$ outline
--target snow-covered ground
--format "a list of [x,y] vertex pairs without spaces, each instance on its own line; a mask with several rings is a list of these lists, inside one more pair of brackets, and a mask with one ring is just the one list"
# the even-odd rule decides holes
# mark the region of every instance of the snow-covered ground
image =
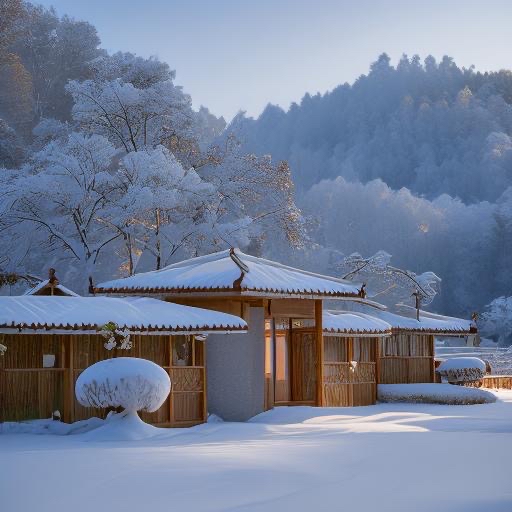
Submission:
[[67,435],[1,434],[0,439],[0,509],[7,512],[84,511],[229,511],[371,511],[510,512],[512,508],[512,488],[509,468],[512,457],[512,391],[500,391],[498,402],[483,405],[453,406],[396,403],[356,408],[279,408],[259,416],[248,423],[211,423],[188,429],[161,430],[155,437],[142,441],[94,441],[85,434]]

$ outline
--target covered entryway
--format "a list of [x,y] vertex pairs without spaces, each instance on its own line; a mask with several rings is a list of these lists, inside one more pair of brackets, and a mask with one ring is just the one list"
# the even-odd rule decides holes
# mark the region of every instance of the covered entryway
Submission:
[[265,337],[266,367],[266,402],[264,407],[268,410],[274,406],[289,405],[322,405],[322,390],[319,384],[322,380],[317,362],[321,359],[323,337],[321,336],[322,322],[321,300],[307,300],[298,301],[290,300],[272,301],[266,321]]
[[[301,327],[302,321],[288,320],[276,321],[274,349],[275,353],[275,362],[274,394],[273,399],[274,405],[316,405],[317,380],[316,355],[316,337],[314,329]],[[270,352],[272,352],[272,347],[267,347]],[[272,338],[267,334],[269,342]]]

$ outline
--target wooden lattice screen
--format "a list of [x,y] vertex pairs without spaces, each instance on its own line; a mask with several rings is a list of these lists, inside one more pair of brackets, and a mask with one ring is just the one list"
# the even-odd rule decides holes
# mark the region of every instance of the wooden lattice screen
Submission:
[[[104,348],[105,339],[99,335],[35,334],[7,334],[3,338],[8,351],[0,359],[0,421],[15,421],[51,417],[54,411],[60,411],[64,420],[70,422],[95,416],[104,417],[106,413],[103,409],[87,408],[80,405],[74,397],[75,381],[83,370],[98,361],[118,356],[129,357],[139,357],[153,361],[169,372],[172,384],[171,394],[162,407],[154,413],[140,413],[143,420],[154,424],[170,426],[188,426],[204,422],[207,415],[204,343],[195,341],[193,336],[132,335],[133,347],[127,351],[109,351]],[[54,364],[46,368],[49,361]]]

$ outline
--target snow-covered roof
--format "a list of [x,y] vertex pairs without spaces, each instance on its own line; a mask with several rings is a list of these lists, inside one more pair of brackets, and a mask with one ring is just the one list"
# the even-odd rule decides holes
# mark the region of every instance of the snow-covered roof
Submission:
[[[47,280],[42,281],[34,287],[26,291],[23,295],[41,295],[46,288],[50,288],[50,283],[49,279],[45,279]],[[55,290],[59,290],[61,293],[57,294],[60,295],[71,296],[78,297],[79,295],[74,292],[66,287],[60,284],[59,284],[54,287]]]
[[247,325],[245,321],[233,315],[194,307],[185,306],[145,297],[116,298],[104,297],[68,297],[46,296],[19,296],[15,297],[0,297],[0,329],[64,330],[81,331],[94,331],[111,321],[133,332],[148,333],[156,331],[165,332],[202,333],[212,331],[218,332],[247,330]]
[[284,296],[303,297],[332,297],[357,296],[359,287],[351,282],[298,269],[260,258],[245,254],[238,249],[231,249],[170,265],[160,270],[139,274],[126,278],[101,283],[96,288],[97,293],[138,294],[184,294],[211,292],[255,296],[280,297]]
[[[409,316],[405,316],[390,312],[385,309],[379,308],[372,304],[361,304],[357,307],[362,307],[365,313],[388,323],[392,326],[393,331],[405,331],[444,335],[467,335],[476,331],[474,324],[469,320],[445,316],[420,310],[420,320],[418,321],[415,317]],[[411,308],[409,312],[416,314],[415,308]]]
[[343,334],[360,336],[379,335],[390,335],[392,327],[389,323],[374,317],[368,314],[358,312],[340,311],[329,311],[323,310],[323,331],[325,336],[332,335],[338,335]]

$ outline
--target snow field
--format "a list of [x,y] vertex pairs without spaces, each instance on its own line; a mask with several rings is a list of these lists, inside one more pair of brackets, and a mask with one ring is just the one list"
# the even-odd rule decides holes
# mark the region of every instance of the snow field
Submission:
[[512,508],[512,492],[507,467],[512,455],[512,391],[496,392],[500,400],[493,404],[458,406],[395,403],[356,408],[281,407],[258,416],[248,423],[211,423],[188,429],[161,430],[154,438],[138,441],[85,441],[85,435],[60,436],[0,435],[0,492],[3,508],[10,512],[53,511],[59,502],[74,512],[184,510],[188,512],[247,511],[323,511],[344,510],[410,512],[509,512]]

